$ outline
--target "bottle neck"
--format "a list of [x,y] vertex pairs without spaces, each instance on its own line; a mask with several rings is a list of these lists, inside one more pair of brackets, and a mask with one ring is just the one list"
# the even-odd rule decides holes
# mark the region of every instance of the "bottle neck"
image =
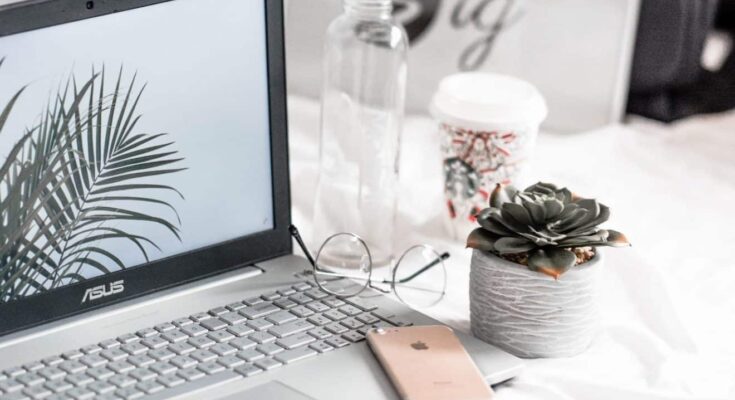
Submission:
[[343,0],[344,9],[346,14],[354,18],[363,19],[390,19],[393,8],[392,0]]

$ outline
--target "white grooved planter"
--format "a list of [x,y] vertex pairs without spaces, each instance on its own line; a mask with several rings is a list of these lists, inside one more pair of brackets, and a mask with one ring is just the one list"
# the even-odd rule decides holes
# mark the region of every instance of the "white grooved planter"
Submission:
[[486,252],[474,250],[471,266],[470,287],[471,329],[476,337],[523,358],[569,357],[580,353],[589,347],[596,332],[598,315],[596,283],[603,260],[600,252],[598,248],[593,259],[568,271],[557,280]]

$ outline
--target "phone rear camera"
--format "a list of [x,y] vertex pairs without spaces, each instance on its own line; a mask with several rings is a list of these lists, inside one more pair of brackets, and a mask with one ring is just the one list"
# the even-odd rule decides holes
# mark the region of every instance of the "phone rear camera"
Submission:
[[90,10],[94,8],[94,1],[89,1],[86,3],[86,7],[89,11]]

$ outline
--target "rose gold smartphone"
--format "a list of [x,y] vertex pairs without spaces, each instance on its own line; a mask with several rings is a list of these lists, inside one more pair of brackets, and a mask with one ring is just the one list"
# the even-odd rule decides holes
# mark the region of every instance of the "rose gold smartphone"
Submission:
[[393,383],[402,399],[407,400],[446,400],[450,399],[477,400],[492,399],[493,392],[453,331],[445,326],[417,326],[407,327],[373,329],[366,335],[369,345]]

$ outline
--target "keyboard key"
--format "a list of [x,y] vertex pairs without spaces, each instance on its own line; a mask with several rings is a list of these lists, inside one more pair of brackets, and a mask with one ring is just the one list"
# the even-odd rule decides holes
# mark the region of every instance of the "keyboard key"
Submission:
[[260,304],[264,302],[260,297],[253,297],[245,300],[242,302],[249,306],[254,306]]
[[107,359],[97,354],[93,354],[89,355],[86,355],[78,359],[80,363],[87,365],[86,366],[91,368],[100,366],[105,364],[109,361]]
[[322,315],[314,315],[306,319],[308,320],[308,321],[316,325],[321,326],[329,324],[333,322],[332,320]]
[[66,373],[66,372],[56,367],[47,367],[38,371],[38,374],[42,376],[48,380],[52,380],[60,378],[67,374]]
[[139,341],[140,339],[141,338],[136,335],[132,334],[126,334],[119,336],[117,339],[119,342],[124,344]]
[[346,304],[344,301],[338,298],[334,297],[329,297],[331,298],[323,299],[322,302],[324,304],[331,308],[336,308]]
[[301,282],[292,286],[293,289],[297,291],[303,291],[308,290],[312,288],[312,285],[309,283],[305,282]]
[[290,310],[291,313],[298,317],[303,318],[307,317],[314,314],[314,311],[304,306],[297,306]]
[[224,328],[228,326],[228,324],[218,318],[211,318],[213,319],[206,320],[202,322],[201,321],[201,326],[211,331],[219,330]]
[[304,295],[305,294],[315,300],[320,300],[325,298],[329,296],[329,294],[325,293],[325,292],[318,288],[314,288],[304,292]]
[[288,298],[300,305],[308,303],[312,301],[313,301],[313,299],[303,293],[296,293]]
[[244,323],[241,323],[230,326],[226,330],[236,336],[240,337],[253,332],[254,330],[253,328]]
[[225,343],[219,343],[209,348],[209,350],[219,355],[220,356],[224,356],[233,354],[238,351],[237,350],[236,348]]
[[306,347],[290,350],[285,351],[274,356],[275,359],[285,364],[287,364],[307,358],[316,355],[317,353],[316,351],[310,348]]
[[282,310],[272,314],[266,317],[267,320],[277,325],[280,325],[298,318],[295,315],[286,310]]
[[224,307],[219,307],[209,310],[209,314],[215,316],[219,316],[227,313],[229,310]]
[[75,387],[64,393],[76,400],[85,400],[94,398],[95,393],[89,389],[81,387]]
[[342,325],[337,322],[324,326],[325,330],[326,330],[334,334],[340,334],[345,332],[349,330],[348,329]]
[[182,369],[188,368],[193,366],[197,364],[196,360],[192,359],[191,357],[185,356],[177,356],[170,360],[170,364],[174,365],[179,368]]
[[63,362],[63,358],[59,356],[52,356],[44,359],[43,362],[48,366],[54,366],[62,362]]
[[12,378],[1,381],[0,382],[0,392],[12,393],[16,391],[18,391],[23,388],[23,384],[19,382],[13,378]]
[[180,318],[173,321],[172,322],[175,326],[179,328],[183,328],[185,326],[191,325],[193,322],[194,321],[189,318]]
[[231,311],[236,311],[241,309],[245,307],[245,306],[246,305],[241,302],[235,302],[227,305],[226,308]]
[[204,373],[193,367],[189,368],[187,368],[177,372],[177,376],[178,375],[188,381],[192,381],[203,377],[206,375]]
[[277,299],[281,297],[281,296],[279,293],[275,292],[269,292],[271,293],[264,294],[260,296],[261,298],[262,299],[266,301],[272,301]]
[[364,325],[363,323],[354,318],[348,318],[341,321],[340,322],[341,324],[350,329],[356,329]]
[[295,307],[298,305],[297,303],[285,297],[274,301],[273,304],[283,309],[287,309]]
[[127,374],[131,377],[139,381],[144,381],[153,379],[158,375],[151,370],[147,368],[138,368]]
[[362,310],[354,306],[350,305],[345,305],[341,307],[340,306],[339,310],[344,313],[350,316],[354,316],[362,313]]
[[335,337],[330,338],[325,341],[328,344],[336,348],[339,348],[344,347],[350,344],[350,342],[340,337],[335,336]]
[[167,322],[165,323],[159,324],[154,327],[154,329],[161,333],[172,331],[176,329],[176,326],[171,323]]
[[92,345],[86,346],[80,349],[84,354],[94,354],[99,352],[104,349],[99,345],[94,344],[96,345]]
[[192,358],[200,362],[206,362],[214,360],[218,357],[217,356],[216,354],[208,350],[202,349],[198,350],[197,350],[189,355]]
[[[62,357],[66,359],[67,360],[73,360],[77,358],[81,357],[85,354],[78,350],[72,350],[62,354]],[[6,369],[5,374],[12,377],[13,375],[8,372],[10,371]]]
[[183,355],[187,354],[196,350],[197,349],[193,346],[187,343],[177,343],[169,346],[168,349],[179,355]]
[[375,310],[379,307],[366,299],[358,297],[351,297],[344,300],[344,301],[361,310],[367,312]]
[[249,363],[235,368],[235,372],[245,377],[249,377],[260,373],[264,371],[260,368],[252,364]]
[[69,374],[73,374],[83,371],[88,368],[83,364],[77,361],[73,360],[68,360],[59,364],[59,368],[68,373]]
[[278,337],[284,337],[293,334],[306,331],[311,329],[315,327],[315,325],[308,321],[304,320],[297,320],[285,324],[276,326],[269,328],[269,332]]
[[286,349],[292,349],[317,341],[314,337],[306,333],[301,333],[282,338],[277,340],[276,343]]
[[43,386],[31,386],[33,387],[28,387],[23,390],[23,394],[24,393],[34,399],[41,399],[46,397],[52,394],[51,390],[50,390]]
[[115,361],[115,362],[108,363],[107,368],[119,374],[120,373],[125,373],[134,369],[135,369],[135,366],[125,361]]
[[252,347],[256,346],[257,343],[249,338],[243,337],[242,338],[238,338],[233,340],[229,342],[229,345],[234,347],[238,349],[239,350],[243,350]]
[[114,375],[113,371],[105,367],[101,366],[102,367],[96,367],[88,369],[86,372],[88,375],[97,380],[106,379]]
[[196,323],[197,324],[188,325],[184,327],[181,328],[181,332],[182,332],[192,337],[203,335],[209,332],[209,330],[201,326],[200,324]]
[[24,365],[23,367],[29,372],[33,372],[45,367],[45,366],[42,362],[38,361],[34,361]]
[[57,379],[55,380],[49,381],[44,383],[44,386],[53,392],[61,392],[69,389],[73,387],[73,385],[72,384],[61,379]]
[[353,331],[349,331],[351,332],[344,333],[341,337],[352,342],[359,342],[365,339],[365,335],[358,333],[360,332]]
[[379,319],[373,315],[368,313],[364,313],[357,316],[355,318],[359,321],[365,324],[374,324],[380,322],[380,319]]
[[273,326],[273,323],[272,323],[264,318],[258,318],[247,322],[247,325],[254,329],[254,330],[261,331]]
[[269,343],[265,344],[257,345],[256,350],[266,355],[272,355],[280,352],[284,350],[284,348],[274,343]]
[[118,374],[120,375],[115,375],[109,378],[108,381],[109,382],[120,388],[125,388],[135,384],[137,381],[131,377],[126,374]]
[[150,328],[145,328],[136,332],[136,335],[142,338],[146,338],[155,335],[157,335],[159,332],[154,329]]
[[196,337],[194,338],[190,338],[188,342],[190,344],[195,347],[199,349],[202,349],[213,345],[217,343],[216,342],[208,337]]
[[34,372],[30,373],[28,373],[19,376],[15,379],[27,386],[31,386],[36,385],[44,381],[45,379],[44,377]]
[[86,388],[90,389],[100,395],[112,392],[116,390],[116,386],[106,381],[96,381],[89,384]]
[[296,290],[292,288],[285,288],[277,290],[277,293],[282,296],[289,296],[296,293]]
[[140,343],[145,346],[146,346],[151,349],[156,349],[168,346],[169,342],[158,335],[154,336],[152,336],[142,340]]
[[330,307],[320,301],[316,301],[306,305],[306,307],[314,311],[315,312],[320,313],[326,311],[330,309]]
[[150,380],[148,381],[141,382],[136,385],[136,388],[146,393],[147,394],[151,394],[156,393],[166,388],[165,386],[155,381]]
[[332,336],[332,334],[326,330],[322,328],[316,328],[309,331],[308,332],[309,334],[317,339],[324,339]]
[[213,318],[210,314],[202,312],[200,313],[193,314],[190,318],[194,321],[197,322],[201,322],[208,319]]
[[270,303],[263,303],[250,307],[248,307],[240,311],[241,314],[249,319],[254,319],[262,317],[281,310],[280,308]]
[[[161,337],[162,338],[170,342],[171,343],[176,343],[181,342],[186,340],[190,337],[189,336],[181,331],[177,330],[173,330],[162,334]],[[211,321],[209,320],[204,323]]]
[[[176,371],[177,367],[176,367],[171,364],[167,362],[157,362],[149,366],[149,369],[161,375],[169,374],[175,371]],[[192,358],[194,358],[193,355]]]
[[167,360],[176,356],[176,354],[169,350],[164,348],[165,349],[158,349],[152,350],[148,352],[148,355],[159,361],[163,361]]
[[227,331],[223,330],[212,332],[211,333],[207,335],[207,337],[219,343],[225,342],[235,338],[235,336]]
[[236,355],[237,357],[242,359],[248,362],[251,362],[265,357],[265,355],[260,352],[259,352],[254,349],[246,349],[248,350],[243,350],[238,352]]
[[77,387],[85,385],[93,381],[93,378],[84,373],[75,373],[77,374],[73,374],[66,376],[65,380],[73,385]]
[[319,341],[309,345],[309,347],[316,351],[320,353],[324,353],[330,351],[334,349],[334,347],[330,345],[323,341]]
[[266,358],[259,360],[254,363],[256,366],[264,370],[271,370],[279,367],[283,364],[282,363],[273,359],[269,358]]
[[169,388],[177,386],[183,384],[186,380],[182,378],[175,374],[167,374],[169,375],[160,376],[157,378],[157,382]]
[[267,332],[255,332],[249,336],[249,340],[250,339],[260,344],[265,343],[267,343],[275,340],[276,338],[275,336]]
[[222,365],[212,361],[213,362],[208,362],[202,363],[197,366],[198,369],[206,374],[210,375],[213,374],[223,371],[225,369]]
[[156,361],[155,360],[147,355],[141,354],[142,355],[137,355],[129,357],[127,361],[136,366],[137,367],[144,367],[154,363]]
[[219,358],[217,362],[224,366],[226,368],[231,369],[239,366],[245,363],[245,361],[237,357],[238,356],[230,355],[232,356],[227,356]]
[[125,352],[118,348],[114,348],[112,349],[107,349],[100,352],[100,355],[110,361],[115,361],[123,359],[128,357],[128,353]]
[[348,316],[338,310],[331,310],[324,312],[322,315],[334,321],[338,321],[343,319],[347,317]]
[[[109,339],[103,341],[99,343],[99,346],[104,349],[109,349],[118,347],[122,344],[121,343],[115,339]],[[84,349],[81,351],[85,352]],[[95,352],[94,350],[91,352]]]
[[232,311],[224,314],[219,317],[220,319],[230,325],[238,324],[247,320],[246,317],[243,316],[237,312],[232,312]]
[[141,343],[134,342],[132,343],[128,343],[121,346],[120,348],[124,351],[131,355],[138,355],[146,352],[150,349],[149,348]]
[[146,394],[144,392],[134,387],[125,387],[127,388],[122,388],[115,391],[115,394],[123,399],[128,400],[137,399],[142,397]]

